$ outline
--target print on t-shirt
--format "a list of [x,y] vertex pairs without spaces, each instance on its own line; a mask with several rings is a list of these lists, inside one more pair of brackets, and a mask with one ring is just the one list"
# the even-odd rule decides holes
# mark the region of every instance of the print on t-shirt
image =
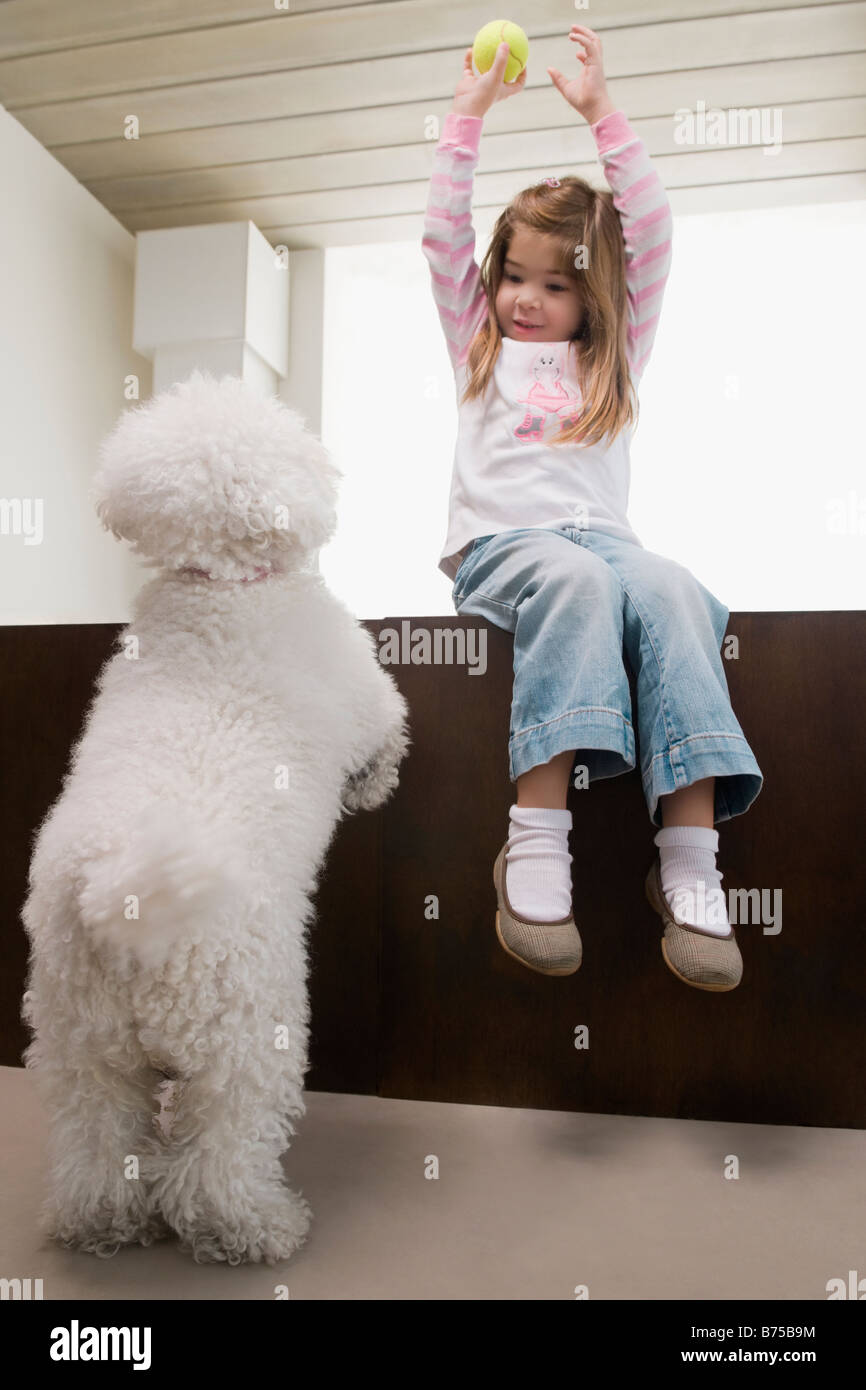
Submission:
[[563,364],[560,347],[546,343],[533,357],[528,376],[524,376],[515,399],[525,408],[515,416],[514,437],[522,442],[539,441],[549,442],[575,423],[578,417],[579,393],[563,380]]

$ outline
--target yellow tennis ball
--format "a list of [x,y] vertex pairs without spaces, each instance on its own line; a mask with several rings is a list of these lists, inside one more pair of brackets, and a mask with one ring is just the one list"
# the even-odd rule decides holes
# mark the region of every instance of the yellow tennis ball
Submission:
[[485,25],[478,32],[473,43],[473,60],[479,73],[486,73],[493,65],[499,44],[505,42],[509,44],[510,52],[504,75],[504,81],[510,82],[517,78],[526,65],[529,48],[529,42],[526,34],[521,27],[507,20],[496,20]]

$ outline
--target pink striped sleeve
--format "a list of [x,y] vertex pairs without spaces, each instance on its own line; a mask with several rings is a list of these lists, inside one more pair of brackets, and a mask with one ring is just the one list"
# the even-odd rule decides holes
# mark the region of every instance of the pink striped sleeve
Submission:
[[474,260],[475,235],[471,220],[471,204],[474,169],[478,161],[482,119],[450,112],[446,115],[440,139],[435,151],[423,232],[422,251],[430,266],[432,289],[453,368],[465,359],[471,341],[487,314],[487,301],[478,266]]
[[671,261],[672,216],[669,202],[663,185],[652,164],[645,144],[630,126],[623,112],[616,110],[590,126],[621,223],[625,249],[629,314],[627,352],[630,369],[635,377],[640,377],[648,360],[657,329],[660,310]]

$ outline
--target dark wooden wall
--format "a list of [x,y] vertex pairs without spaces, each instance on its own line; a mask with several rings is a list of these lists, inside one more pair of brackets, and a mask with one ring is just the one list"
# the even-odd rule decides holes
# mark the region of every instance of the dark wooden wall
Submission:
[[[812,1126],[866,1127],[866,1090],[862,1083],[866,1005],[866,877],[864,866],[863,800],[866,781],[866,613],[834,612],[732,614],[727,629],[739,637],[739,659],[725,663],[733,706],[766,778],[751,811],[719,826],[722,886],[782,890],[783,924],[779,935],[764,935],[760,925],[739,925],[744,981],[727,995],[689,989],[666,969],[660,951],[661,924],[644,897],[643,880],[656,849],[637,771],[570,794],[576,917],[584,943],[584,964],[571,978],[542,978],[507,957],[495,939],[492,863],[507,833],[508,807],[516,797],[507,766],[512,637],[478,618],[410,619],[412,630],[479,626],[487,631],[487,673],[471,677],[465,665],[390,665],[411,709],[413,748],[402,769],[400,787],[385,808],[349,818],[340,826],[321,879],[312,951],[313,1038],[309,1088],[440,1101]],[[119,628],[99,625],[0,629],[2,712],[3,971],[0,975],[0,1063],[18,1066],[27,1035],[19,1017],[27,945],[20,919],[33,831],[58,790],[97,674]],[[574,1048],[574,1029],[589,1028],[589,1048]],[[374,637],[403,618],[366,623]],[[438,900],[438,919],[424,911],[431,894]]]

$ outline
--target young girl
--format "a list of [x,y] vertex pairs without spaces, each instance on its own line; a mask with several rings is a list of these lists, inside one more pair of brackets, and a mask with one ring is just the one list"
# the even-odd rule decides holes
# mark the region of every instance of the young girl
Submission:
[[526,70],[510,85],[502,81],[509,48],[503,43],[488,74],[474,75],[470,49],[435,155],[422,245],[458,388],[458,429],[447,537],[438,566],[452,579],[456,612],[479,615],[514,634],[514,679],[509,747],[510,778],[518,784],[507,836],[494,865],[498,938],[508,953],[540,973],[563,976],[578,969],[583,951],[572,913],[567,788],[574,769],[576,787],[635,767],[635,739],[624,653],[636,677],[638,750],[643,787],[659,853],[646,878],[646,895],[664,922],[663,956],[677,977],[699,989],[728,990],[740,983],[742,963],[715,860],[719,836],[713,825],[746,811],[760,792],[763,776],[731,707],[720,651],[730,611],[681,564],[646,550],[628,523],[629,443],[636,419],[636,387],[651,351],[670,260],[671,208],[644,145],[606,93],[600,40],[592,30],[574,24],[569,34],[582,67],[572,81],[552,67],[547,70],[563,98],[589,122],[611,191],[597,191],[578,177],[549,178],[520,192],[499,217],[481,268],[475,263],[470,208],[483,116],[494,102],[523,90]]

